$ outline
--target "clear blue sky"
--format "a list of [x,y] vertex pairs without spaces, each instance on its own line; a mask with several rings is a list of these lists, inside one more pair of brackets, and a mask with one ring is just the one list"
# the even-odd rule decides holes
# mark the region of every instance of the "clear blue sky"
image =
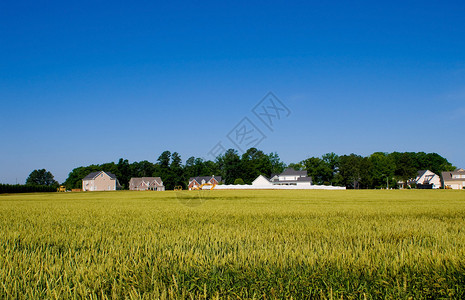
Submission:
[[[135,161],[146,160],[155,161],[163,150],[178,151],[184,160],[191,156],[204,157],[219,140],[230,148],[226,135],[244,117],[248,117],[268,137],[257,147],[268,153],[276,150],[286,164],[330,152],[367,155],[377,151],[414,151],[437,152],[457,166],[465,167],[464,120],[465,116],[465,5],[463,1],[354,1],[293,1],[229,1],[162,1],[0,1],[0,183],[23,183],[32,169],[47,168],[61,183],[73,168],[83,165],[115,161],[122,157]],[[290,115],[276,123],[272,133],[250,111],[270,90],[292,111]]]

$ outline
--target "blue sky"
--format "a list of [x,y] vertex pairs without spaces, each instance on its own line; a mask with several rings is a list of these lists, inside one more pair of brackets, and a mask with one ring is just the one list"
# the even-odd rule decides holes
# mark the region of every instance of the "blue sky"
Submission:
[[[465,4],[460,1],[387,1],[383,3],[372,1],[301,1],[232,2],[213,1],[193,2],[117,1],[1,1],[0,6],[0,183],[23,183],[32,169],[47,168],[61,183],[73,168],[83,165],[115,161],[122,157],[135,161],[146,160],[155,161],[163,150],[178,151],[184,160],[191,156],[204,157],[218,141],[223,141],[225,147],[232,147],[225,135],[247,116],[267,137],[258,147],[268,153],[276,151],[287,164],[329,152],[368,155],[376,151],[414,151],[437,152],[457,166],[465,167],[463,122],[465,114]],[[258,120],[251,110],[271,90],[291,111],[289,117],[279,120],[271,131]]]

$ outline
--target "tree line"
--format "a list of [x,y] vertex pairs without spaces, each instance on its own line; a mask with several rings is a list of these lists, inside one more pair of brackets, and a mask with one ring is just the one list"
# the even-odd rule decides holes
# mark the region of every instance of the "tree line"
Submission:
[[308,175],[312,177],[314,184],[324,185],[345,186],[349,188],[365,188],[369,189],[390,187],[395,188],[398,181],[406,181],[417,176],[417,171],[428,169],[439,175],[444,171],[451,171],[456,168],[443,157],[435,153],[413,152],[395,152],[391,153],[377,152],[365,157],[354,154],[340,156],[334,153],[328,153],[318,157],[311,157],[299,162],[286,165],[275,152],[267,154],[257,148],[251,148],[241,155],[234,149],[229,149],[213,161],[194,157],[189,157],[183,165],[180,154],[176,152],[164,151],[155,162],[143,161],[130,163],[127,159],[122,158],[116,163],[112,162],[98,165],[83,166],[73,169],[63,184],[69,189],[82,187],[82,179],[90,173],[101,170],[115,174],[123,188],[128,189],[130,177],[161,177],[167,190],[179,185],[186,189],[190,177],[215,175],[221,176],[225,184],[243,183],[249,184],[260,175],[269,177],[273,174],[279,174],[287,167],[307,171]]
[[8,184],[0,184],[0,194],[5,193],[25,193],[46,192],[56,192],[57,188],[53,186],[38,185],[34,185]]

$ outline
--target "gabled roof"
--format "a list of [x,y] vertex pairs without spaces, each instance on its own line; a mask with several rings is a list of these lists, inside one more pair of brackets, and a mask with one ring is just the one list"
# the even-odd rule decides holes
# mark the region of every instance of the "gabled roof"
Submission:
[[287,168],[279,175],[282,176],[307,176],[307,171],[305,170],[298,170],[300,171],[295,170],[292,168]]
[[198,177],[193,177],[189,178],[189,182],[191,182],[195,180],[197,183],[201,184],[202,180],[205,180],[205,182],[209,182],[213,178],[219,182],[223,181],[221,176],[196,176]]
[[83,180],[90,180],[94,179],[103,172],[104,173],[108,175],[111,179],[116,179],[116,175],[113,174],[109,172],[101,171],[96,171],[98,172],[93,172],[89,173],[86,177],[83,178]]
[[137,186],[141,184],[141,183],[145,183],[147,185],[153,185],[153,183],[155,183],[160,186],[163,186],[163,183],[160,177],[134,177],[130,179],[130,184]]
[[256,180],[261,177],[262,177],[268,181],[270,181],[270,178],[269,178],[264,175],[260,175],[254,180]]

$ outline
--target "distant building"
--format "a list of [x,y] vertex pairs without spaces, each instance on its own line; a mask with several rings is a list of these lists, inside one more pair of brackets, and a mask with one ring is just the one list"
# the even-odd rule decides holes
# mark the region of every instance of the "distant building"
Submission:
[[112,191],[122,188],[118,180],[115,175],[109,172],[97,171],[98,172],[93,172],[88,175],[82,179],[82,191]]
[[287,185],[304,186],[308,186],[312,185],[312,178],[307,176],[307,171],[304,170],[302,171],[295,170],[291,168],[287,168],[280,174],[273,174],[271,178],[269,179],[262,175],[256,178],[252,183],[253,186],[266,186]]
[[164,191],[165,189],[165,185],[164,187],[163,182],[160,177],[142,177],[138,178],[131,178],[129,182],[129,189],[132,190],[145,191],[149,190],[156,191]]
[[442,172],[442,177],[444,185],[445,188],[456,189],[464,189],[465,187],[465,170],[461,168],[459,168],[452,172]]
[[418,189],[439,189],[441,186],[441,177],[429,170],[420,170],[422,171],[418,171],[418,176],[414,179],[409,181],[409,185],[411,184],[415,184]]
[[216,178],[213,174],[213,176],[205,176],[191,177],[189,180],[188,189],[191,190],[199,187],[203,184],[217,185],[222,181],[222,177],[220,176],[216,176]]

